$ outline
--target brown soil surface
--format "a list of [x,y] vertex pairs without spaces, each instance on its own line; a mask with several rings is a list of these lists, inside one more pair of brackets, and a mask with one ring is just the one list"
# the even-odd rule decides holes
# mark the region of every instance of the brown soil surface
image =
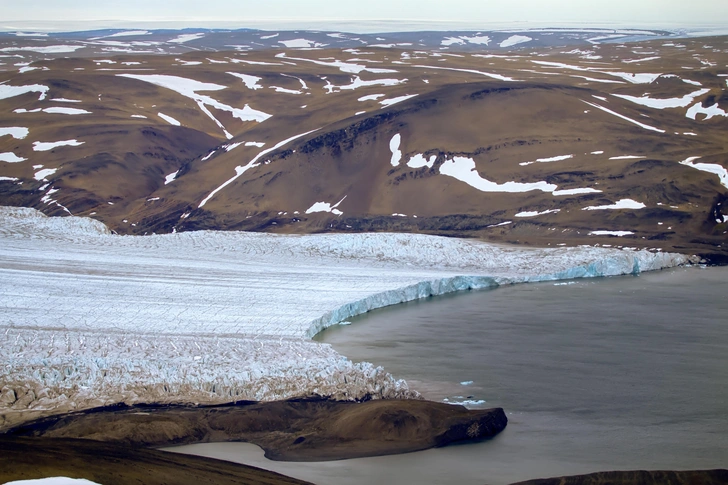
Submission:
[[185,485],[213,484],[218,485],[242,485],[305,484],[306,482],[258,468],[205,458],[138,448],[116,443],[103,443],[89,440],[32,438],[0,438],[0,482],[62,476],[73,478],[82,478],[106,485],[164,485],[168,484]]
[[505,428],[507,420],[503,409],[469,410],[461,406],[418,400],[379,400],[360,403],[320,400],[295,400],[206,407],[166,406],[162,407],[140,406],[120,409],[108,408],[44,419],[10,430],[5,436],[44,438],[78,438],[123,444],[135,447],[154,447],[207,442],[244,441],[253,443],[264,449],[267,457],[274,460],[301,461],[331,460],[409,452],[448,445],[453,442],[481,440],[494,436]]
[[[717,176],[679,163],[689,158],[726,168],[728,116],[687,116],[689,108],[728,110],[728,37],[716,37],[630,44],[599,44],[579,49],[546,46],[496,54],[471,50],[455,51],[368,48],[355,51],[327,47],[321,50],[269,49],[247,52],[192,52],[182,55],[118,55],[97,61],[88,57],[39,60],[30,65],[39,69],[21,73],[8,64],[0,74],[0,81],[8,86],[41,85],[50,89],[44,101],[34,92],[0,100],[0,126],[28,127],[31,133],[23,139],[0,135],[0,151],[28,159],[19,163],[0,162],[0,176],[19,179],[0,181],[0,204],[32,206],[52,215],[76,214],[98,218],[119,233],[140,234],[202,229],[245,230],[291,233],[384,231],[425,233],[540,246],[592,244],[645,248],[710,255],[717,262],[727,257],[728,189]],[[563,190],[589,187],[602,192],[558,196],[546,191],[486,192],[441,172],[442,165],[458,156],[473,159],[477,176],[499,184],[547,182]],[[175,76],[218,85],[221,89],[196,92],[217,101],[200,106],[190,95],[120,74]],[[644,106],[616,95],[686,100],[681,106],[661,109]],[[241,109],[247,105],[273,116],[262,122],[237,119],[219,105]],[[608,205],[629,198],[645,204],[645,209],[581,210],[588,206]],[[36,153],[32,143],[72,139],[85,143]],[[61,106],[86,110],[91,113],[73,116],[33,110]],[[400,133],[401,163],[391,165],[390,139]],[[344,198],[337,212],[305,212],[319,201],[333,205]],[[259,160],[200,207],[201,202],[259,155]],[[406,164],[418,153],[433,161],[431,167],[412,168]],[[589,235],[596,230],[633,232],[625,237]],[[231,73],[257,77],[256,87],[249,87]],[[37,165],[58,171],[36,181]],[[408,95],[416,96],[388,107],[379,102]],[[556,211],[532,217],[515,217],[516,213]],[[176,118],[182,126],[171,126],[159,113]],[[547,162],[535,161],[567,155],[571,158]],[[314,131],[273,149],[286,139]],[[176,172],[176,179],[165,185],[165,176]],[[78,103],[51,101],[58,98],[82,101]],[[233,136],[228,141],[218,122]]]
[[717,470],[679,471],[624,471],[602,472],[584,475],[532,480],[521,482],[512,485],[668,485],[721,485],[728,484],[728,470],[721,469]]

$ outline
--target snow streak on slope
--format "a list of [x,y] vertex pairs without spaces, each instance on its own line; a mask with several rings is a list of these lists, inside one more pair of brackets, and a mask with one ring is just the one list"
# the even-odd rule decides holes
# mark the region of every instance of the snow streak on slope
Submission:
[[176,92],[195,101],[200,109],[222,129],[228,139],[233,138],[219,120],[208,110],[207,106],[228,112],[234,117],[244,121],[251,121],[262,122],[269,119],[272,115],[253,109],[247,103],[243,109],[232,107],[218,101],[207,95],[200,95],[196,91],[215,91],[225,89],[227,86],[211,83],[207,83],[176,76],[151,74],[153,75],[117,74],[120,76],[147,82]]
[[305,395],[324,395],[342,399],[413,396],[404,383],[368,363],[353,364],[327,346],[305,339],[326,327],[374,308],[448,292],[521,282],[639,272],[684,263],[686,256],[585,247],[549,249],[496,247],[474,241],[408,234],[341,234],[298,236],[207,231],[144,237],[111,235],[102,223],[79,217],[49,218],[32,209],[2,208],[0,212],[0,282],[0,308],[7,317],[0,325],[0,360],[3,366],[0,411],[8,425],[29,409],[44,414],[119,402],[223,402],[242,399],[269,400]]

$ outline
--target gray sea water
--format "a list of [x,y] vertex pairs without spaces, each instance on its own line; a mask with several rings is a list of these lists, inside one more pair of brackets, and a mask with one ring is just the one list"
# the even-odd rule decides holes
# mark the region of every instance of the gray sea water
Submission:
[[728,467],[728,268],[687,268],[634,276],[512,286],[415,302],[373,312],[354,320],[352,325],[329,329],[316,337],[353,360],[374,362],[419,389],[430,399],[456,401],[485,401],[480,407],[504,407],[510,421],[505,431],[490,441],[403,455],[325,463],[282,464],[266,460],[251,444],[197,444],[182,450],[256,465],[322,484],[417,483],[501,484],[533,478],[611,470],[648,469],[699,469]]

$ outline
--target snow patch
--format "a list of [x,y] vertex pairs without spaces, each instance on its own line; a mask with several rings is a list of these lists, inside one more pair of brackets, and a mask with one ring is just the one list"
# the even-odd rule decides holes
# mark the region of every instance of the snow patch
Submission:
[[411,157],[407,164],[410,168],[421,168],[423,167],[432,168],[436,160],[436,155],[431,155],[429,159],[425,158],[424,154],[416,154]]
[[28,159],[16,156],[14,152],[4,152],[0,153],[0,161],[8,163],[18,163],[26,160]]
[[539,158],[534,161],[524,162],[518,164],[522,166],[527,166],[536,163],[547,163],[569,159],[574,157],[573,153],[568,155],[563,155],[546,158]]
[[695,98],[710,92],[710,89],[702,89],[678,98],[651,98],[648,96],[637,97],[628,95],[612,94],[613,96],[630,101],[639,105],[656,109],[677,108],[686,107],[692,103]]
[[551,209],[553,210],[548,210],[540,212],[536,211],[526,211],[515,214],[515,217],[522,218],[528,218],[553,213],[557,213],[561,211],[561,209]]
[[418,96],[418,94],[414,94],[412,95],[405,95],[393,98],[386,99],[379,102],[379,104],[380,104],[386,107],[405,101],[412,98],[416,96]]
[[501,44],[498,45],[502,48],[511,47],[520,44],[529,42],[533,40],[531,37],[520,35],[513,35],[499,43]]
[[61,141],[53,142],[41,142],[37,141],[33,143],[33,151],[49,151],[59,147],[66,146],[80,146],[86,142],[80,142],[75,139],[70,140]]
[[399,165],[402,157],[402,153],[399,149],[401,141],[401,136],[399,133],[394,135],[391,139],[389,143],[389,147],[392,154],[390,161],[391,165],[395,167]]
[[40,93],[39,100],[43,100],[46,98],[49,88],[46,86],[37,84],[21,86],[15,86],[3,84],[0,84],[0,100],[25,94],[31,92],[36,92]]
[[227,74],[240,78],[243,82],[246,87],[253,90],[261,89],[264,87],[257,83],[263,79],[257,76],[250,75],[239,73],[231,72],[227,72]]
[[336,208],[345,200],[347,196],[344,196],[340,201],[332,206],[330,203],[321,202],[317,202],[313,204],[310,208],[305,211],[306,214],[309,214],[319,212],[327,212],[332,213],[336,215],[340,215],[344,213]]
[[719,176],[720,182],[724,187],[728,188],[728,170],[721,165],[717,164],[701,163],[694,163],[694,161],[702,157],[690,157],[685,160],[680,162],[681,165],[685,165],[702,171],[715,174]]
[[158,112],[158,116],[169,123],[170,124],[177,126],[181,126],[181,123],[177,120],[176,119],[161,112]]
[[0,127],[0,137],[7,135],[9,135],[16,139],[25,139],[29,133],[29,129],[24,127]]
[[615,231],[601,230],[597,230],[595,231],[591,231],[587,234],[590,235],[602,236],[606,235],[611,236],[621,237],[634,234],[634,232],[628,231]]
[[598,206],[589,206],[582,209],[590,211],[593,210],[614,210],[629,209],[636,210],[645,208],[646,206],[644,203],[638,202],[632,199],[622,199],[613,204]]
[[58,169],[54,168],[50,169],[44,169],[37,171],[34,175],[34,179],[38,181],[43,181],[43,180],[47,181],[47,177],[54,174]]

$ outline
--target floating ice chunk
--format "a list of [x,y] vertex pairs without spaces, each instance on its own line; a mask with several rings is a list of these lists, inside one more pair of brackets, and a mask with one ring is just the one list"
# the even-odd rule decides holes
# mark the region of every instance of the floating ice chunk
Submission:
[[719,176],[720,182],[724,187],[728,188],[728,170],[721,165],[717,164],[701,163],[694,163],[694,161],[702,157],[691,157],[679,163],[683,165],[689,166],[695,169],[715,174]]
[[405,101],[412,98],[416,96],[418,96],[418,94],[415,94],[411,95],[405,95],[393,98],[386,99],[379,102],[382,105],[386,107]]
[[358,97],[358,101],[363,102],[365,101],[376,100],[381,97],[385,97],[385,94],[372,94],[370,95],[363,96],[359,98]]
[[492,78],[504,81],[516,81],[515,79],[497,74],[475,70],[467,69],[454,68],[450,68],[438,66],[419,65],[415,65],[411,67],[427,69],[448,70],[458,72],[463,72],[481,75]]
[[622,199],[611,205],[593,206],[589,206],[582,209],[590,211],[593,210],[610,210],[631,209],[636,210],[645,208],[646,206],[644,203],[638,202],[632,199]]
[[75,139],[71,139],[73,140],[69,140],[54,142],[41,142],[37,141],[33,143],[33,151],[49,151],[58,147],[67,146],[80,146],[86,142],[80,142]]
[[39,100],[43,100],[46,98],[49,88],[46,86],[37,84],[21,86],[15,86],[3,84],[0,84],[0,100],[9,98],[32,92],[36,92],[40,93]]
[[561,211],[561,209],[551,209],[553,210],[548,210],[540,212],[536,211],[526,211],[515,214],[515,217],[522,218],[528,218],[553,213],[557,213]]
[[176,178],[179,172],[179,170],[169,174],[165,177],[165,181],[164,184],[166,185],[174,181]]
[[533,40],[531,37],[520,35],[513,35],[499,43],[501,44],[498,45],[502,48],[510,47],[516,45],[529,42]]
[[604,236],[604,235],[621,237],[628,235],[633,235],[634,233],[635,232],[627,231],[615,231],[601,230],[597,230],[595,231],[591,231],[587,234],[589,235]]
[[703,95],[709,92],[711,89],[702,89],[686,95],[685,95],[680,98],[651,98],[647,96],[638,97],[627,95],[613,94],[613,96],[621,98],[643,106],[658,109],[675,108],[686,107],[692,103],[695,98]]
[[475,161],[470,158],[457,156],[450,160],[446,160],[440,167],[440,173],[457,179],[475,188],[484,192],[527,192],[533,190],[540,190],[546,192],[552,192],[556,190],[557,186],[543,181],[532,183],[507,182],[503,184],[495,183],[481,177],[476,168]]
[[592,103],[582,100],[585,103],[591,106],[599,109],[634,124],[648,130],[654,131],[660,133],[665,133],[665,130],[663,130],[644,124],[637,121],[615,112],[597,104]]
[[171,124],[177,126],[181,126],[181,123],[177,120],[176,119],[161,112],[158,112],[158,116],[166,121]]
[[389,147],[392,154],[390,161],[391,165],[395,167],[399,165],[402,157],[402,153],[399,149],[401,141],[401,136],[399,133],[394,135],[391,139],[389,143]]
[[568,155],[563,155],[546,158],[539,158],[534,161],[524,162],[518,164],[522,166],[527,166],[536,163],[547,163],[569,159],[574,157],[573,153]]
[[9,135],[16,139],[22,139],[26,138],[29,133],[29,129],[24,127],[0,127],[0,137],[7,135]]
[[18,163],[27,160],[26,158],[19,157],[14,154],[16,153],[10,152],[2,152],[4,153],[0,153],[0,161],[8,163]]
[[99,485],[101,484],[84,479],[78,479],[63,477],[54,477],[35,479],[18,480],[14,481],[6,482],[5,485]]
[[39,181],[46,180],[47,177],[54,174],[58,169],[54,168],[50,169],[44,169],[37,171],[34,175],[35,180]]
[[432,168],[436,160],[436,155],[430,156],[429,160],[425,158],[423,154],[416,154],[411,157],[407,164],[410,168],[418,168],[425,167]]
[[717,103],[714,104],[708,107],[703,107],[702,103],[699,102],[689,108],[686,114],[686,117],[697,121],[697,115],[702,114],[706,116],[702,120],[708,120],[715,116],[719,116],[728,117],[728,113],[719,107]]
[[168,41],[168,42],[172,43],[176,43],[180,44],[199,39],[204,37],[205,33],[196,33],[192,34],[182,34]]
[[257,83],[263,79],[257,76],[250,75],[239,73],[231,72],[227,72],[227,74],[240,78],[243,82],[246,87],[253,90],[261,89],[264,87]]
[[332,206],[330,203],[320,202],[316,202],[304,213],[309,214],[319,212],[329,212],[339,216],[344,213],[336,208],[345,200],[347,196],[344,196],[340,201]]

